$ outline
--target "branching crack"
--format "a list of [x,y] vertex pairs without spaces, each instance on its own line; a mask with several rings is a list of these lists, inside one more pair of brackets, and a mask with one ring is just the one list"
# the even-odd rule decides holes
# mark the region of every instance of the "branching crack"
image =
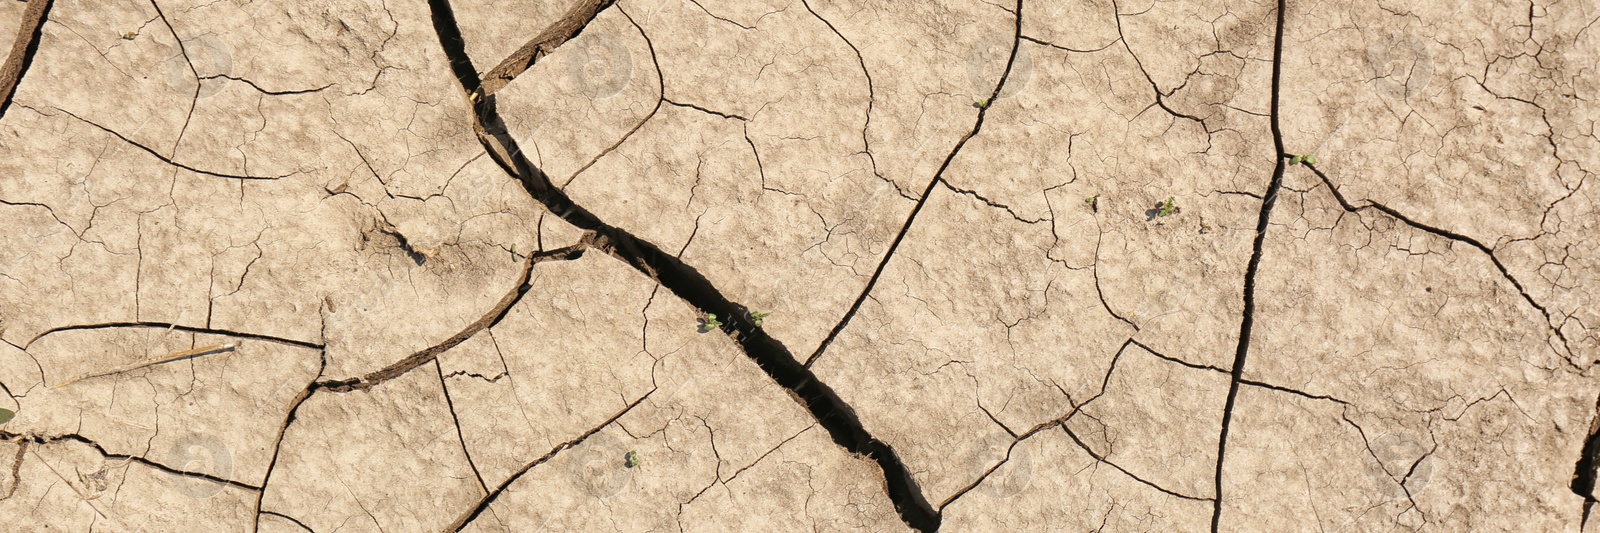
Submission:
[[325,389],[331,392],[346,392],[367,389],[405,374],[422,365],[433,361],[441,354],[465,341],[480,332],[500,322],[531,288],[530,282],[532,270],[536,264],[547,261],[570,260],[579,258],[593,244],[594,234],[589,232],[579,243],[563,248],[532,254],[526,257],[521,274],[511,290],[494,306],[479,319],[445,340],[380,369],[360,377],[341,380],[320,381],[312,385],[316,389]]
[[135,455],[111,453],[95,441],[78,434],[50,435],[18,434],[0,430],[0,439],[19,443],[42,444],[67,441],[76,442],[90,446],[106,459],[131,461],[169,474],[227,485],[237,488],[254,492],[262,492],[263,488],[238,481],[200,472],[189,471],[176,468]]
[[1085,443],[1067,426],[1062,424],[1061,428],[1075,444],[1099,463],[1108,465],[1130,478],[1165,494],[1179,498],[1194,501],[1217,501],[1212,498],[1205,498],[1187,495],[1165,488],[1153,482],[1147,480],[1127,470],[1094,451]]
[[[592,232],[592,247],[604,251],[645,274],[700,311],[726,317],[722,329],[737,340],[745,352],[772,380],[790,390],[841,447],[874,459],[883,471],[889,495],[901,516],[912,527],[926,531],[937,530],[939,519],[894,451],[866,431],[850,406],[791,355],[787,348],[756,326],[747,308],[728,300],[703,274],[657,246],[602,221],[591,212],[576,204],[523,154],[497,111],[495,88],[583,29],[569,21],[589,20],[610,1],[577,7],[567,18],[537,38],[506,63],[509,74],[492,74],[487,82],[478,78],[448,0],[429,0],[435,29],[457,79],[475,110],[477,137],[491,156],[506,172],[517,178],[529,195],[550,211],[580,229]],[[463,526],[488,506],[489,497],[459,523]],[[355,386],[364,380],[328,384],[342,388]],[[407,360],[431,359],[435,354],[420,353]]]
[[479,516],[511,485],[532,469],[547,462],[563,451],[579,445],[595,434],[614,423],[652,395],[658,389],[653,389],[626,406],[604,422],[572,439],[557,445],[545,454],[529,463],[511,475],[502,483],[484,496],[476,506],[461,516],[445,530],[459,532]]
[[[580,34],[599,13],[613,4],[613,0],[590,0],[576,3],[561,19],[534,37],[482,77],[480,98],[491,96],[533,65],[539,59],[547,55],[566,42]],[[429,2],[438,18],[440,2],[436,0]],[[453,14],[449,16],[451,25],[455,27]]]
[[1413,220],[1394,209],[1371,199],[1364,200],[1366,205],[1355,205],[1345,198],[1333,184],[1326,174],[1308,162],[1306,166],[1314,173],[1346,212],[1355,213],[1365,209],[1375,210],[1413,228],[1456,242],[1463,243],[1484,253],[1500,273],[1518,292],[1526,302],[1544,316],[1546,326],[1551,336],[1559,340],[1569,363],[1575,364],[1570,358],[1572,354],[1564,333],[1554,325],[1549,310],[1531,296],[1520,281],[1515,278],[1495,254],[1494,250],[1473,238]]
[[[807,368],[814,364],[849,323],[872,292],[895,252],[902,243],[920,212],[925,206],[933,191],[941,183],[944,174],[966,143],[980,132],[987,113],[992,107],[980,106],[973,128],[959,139],[929,182],[915,204],[902,227],[884,253],[872,275],[850,308],[819,345],[815,351],[804,363]],[[1020,15],[1016,17],[1013,47],[999,81],[990,95],[985,101],[992,102],[998,99],[1015,64],[1021,37],[1022,21]],[[1021,13],[1021,0],[1017,1],[1017,12]]]
[[1020,435],[1014,435],[1013,443],[1008,447],[1006,457],[988,469],[970,484],[958,490],[938,506],[941,511],[983,483],[991,475],[1007,462],[1016,446],[1042,432],[1058,427],[1065,429],[1065,424],[1080,413],[1090,403],[1102,396],[1108,387],[1117,364],[1128,347],[1135,344],[1132,339],[1127,339],[1115,352],[1104,376],[1099,390],[1095,395],[1080,403],[1072,400],[1071,396],[1063,392],[1070,407],[1064,414],[1056,418],[1036,425]]
[[118,132],[59,108],[53,108],[86,124],[90,125],[127,143],[151,155],[166,164],[198,174],[222,178],[246,181],[268,181],[281,179],[293,175],[289,174],[274,176],[262,176],[240,175],[221,173],[192,167],[178,162],[157,152],[157,151],[129,138]]
[[446,405],[451,415],[452,423],[455,428],[458,442],[461,446],[463,454],[477,481],[480,489],[484,494],[488,494],[488,488],[466,444],[466,440],[462,431],[460,420],[444,374],[441,366],[436,358],[433,362],[439,378],[441,390],[446,401]]
[[[316,392],[315,377],[313,382],[300,391],[290,402],[284,421],[279,430],[272,446],[272,452],[266,473],[262,481],[262,489],[258,493],[254,506],[255,516],[252,531],[260,531],[260,516],[268,511],[262,510],[262,505],[265,498],[266,489],[275,470],[282,452],[282,444],[290,426],[296,421],[299,408]],[[320,356],[317,378],[321,377],[326,370],[327,360],[325,350]]]

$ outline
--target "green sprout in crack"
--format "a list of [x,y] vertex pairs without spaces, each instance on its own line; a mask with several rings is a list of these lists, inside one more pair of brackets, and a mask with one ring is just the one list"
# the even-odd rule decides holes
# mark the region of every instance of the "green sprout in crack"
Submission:
[[980,99],[972,104],[974,108],[981,109],[986,109],[990,106],[992,102],[988,99]]
[[637,452],[632,450],[630,450],[625,457],[625,466],[630,469],[637,467],[640,463]]
[[1093,211],[1098,212],[1098,200],[1099,194],[1093,196],[1085,198],[1084,203],[1090,207]]
[[1291,157],[1290,166],[1303,163],[1309,165],[1316,165],[1317,160],[1315,155],[1296,155]]
[[707,313],[698,319],[699,326],[697,330],[700,333],[706,333],[720,328],[722,324],[718,319],[716,314],[712,313]]
[[765,318],[772,314],[769,312],[751,312],[751,318],[752,322],[757,328],[763,327],[763,323]]
[[1177,213],[1181,210],[1175,205],[1173,197],[1168,197],[1159,207],[1156,214],[1157,217],[1165,217]]

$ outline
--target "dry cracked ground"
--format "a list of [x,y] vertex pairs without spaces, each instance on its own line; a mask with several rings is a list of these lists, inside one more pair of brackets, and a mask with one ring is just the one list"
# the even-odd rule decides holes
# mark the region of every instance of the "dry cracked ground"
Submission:
[[0,528],[9,531],[995,531],[1585,530],[1596,502],[1600,262],[1600,138],[1600,5],[1593,1],[1219,1],[485,0],[3,0],[0,25],[12,40],[0,82],[0,416]]

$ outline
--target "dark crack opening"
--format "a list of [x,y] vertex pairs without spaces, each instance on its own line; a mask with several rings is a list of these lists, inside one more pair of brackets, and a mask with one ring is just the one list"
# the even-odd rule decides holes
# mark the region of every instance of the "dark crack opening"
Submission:
[[1278,117],[1286,0],[1277,0],[1276,26],[1270,95],[1270,127],[1276,151],[1276,161],[1271,181],[1263,197],[1251,254],[1245,275],[1243,293],[1244,306],[1235,358],[1231,371],[1230,384],[1221,423],[1216,460],[1213,515],[1211,522],[1211,532],[1216,533],[1219,529],[1224,502],[1223,480],[1225,455],[1230,427],[1245,368],[1254,321],[1256,280],[1263,254],[1266,232],[1270,223],[1271,212],[1283,183],[1286,167],[1286,154]]
[[402,252],[417,266],[424,266],[427,261],[427,257],[415,249],[410,243],[406,236],[397,230],[390,228],[379,228],[380,232],[395,239]]
[[42,35],[43,24],[46,19],[54,0],[33,0],[24,11],[17,35],[6,61],[0,68],[0,116],[4,116],[12,101],[15,89],[30,66],[37,52]]
[[[747,308],[729,300],[700,272],[660,248],[621,229],[606,224],[556,188],[544,172],[531,164],[517,145],[497,111],[495,95],[486,93],[468,53],[448,0],[429,0],[436,32],[453,71],[474,106],[479,138],[496,162],[523,185],[525,190],[554,214],[580,229],[595,233],[596,246],[652,278],[680,298],[702,311],[727,318],[722,329],[738,341],[742,349],[770,378],[793,393],[839,446],[874,460],[884,472],[887,491],[902,519],[911,527],[924,531],[937,531],[940,519],[892,448],[866,431],[852,408],[794,357],[787,348],[754,325]],[[574,25],[564,41],[582,32],[584,25]]]
[[1575,474],[1569,486],[1573,492],[1584,499],[1581,523],[1585,527],[1597,500],[1594,494],[1599,473],[1596,468],[1600,468],[1600,433],[1600,400],[1596,406],[1597,412],[1596,417],[1592,420],[1588,435],[1584,442],[1580,457],[1575,466]]

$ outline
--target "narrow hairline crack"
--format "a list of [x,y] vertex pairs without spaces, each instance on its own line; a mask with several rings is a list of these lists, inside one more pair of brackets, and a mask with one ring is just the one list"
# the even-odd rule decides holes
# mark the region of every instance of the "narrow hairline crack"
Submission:
[[262,479],[262,490],[258,492],[254,505],[254,519],[252,523],[252,533],[258,532],[260,528],[260,516],[266,512],[262,508],[269,483],[278,463],[282,450],[282,445],[289,428],[297,419],[299,409],[318,390],[315,386],[316,379],[321,377],[327,367],[326,350],[320,354],[318,374],[290,402],[283,422],[272,445],[272,451],[267,469]]
[[53,328],[39,334],[18,348],[26,350],[36,342],[49,335],[62,332],[107,329],[137,328],[164,329],[188,333],[220,336],[276,343],[314,350],[322,350],[324,345],[313,342],[279,337],[262,334],[221,329],[191,326],[164,322],[138,321],[136,322],[114,322],[65,326]]
[[287,520],[299,527],[308,532],[315,533],[315,530],[314,530],[296,518],[282,513],[270,511],[261,511],[259,515],[270,515]]
[[193,117],[194,111],[198,104],[199,96],[204,87],[198,71],[194,66],[193,59],[189,57],[184,41],[165,15],[156,0],[149,0],[151,6],[155,11],[157,15],[172,36],[179,52],[189,70],[190,74],[196,79],[196,85],[194,91],[190,96],[184,122],[173,142],[172,157],[176,157],[176,153],[181,144]]
[[131,461],[162,472],[183,477],[208,481],[259,493],[263,488],[239,481],[204,473],[176,468],[136,455],[111,453],[96,441],[77,433],[50,435],[16,433],[0,430],[0,440],[36,444],[47,444],[61,442],[75,442],[86,445],[94,449],[106,459]]
[[602,423],[567,441],[558,444],[546,453],[530,462],[515,472],[499,485],[483,497],[479,502],[450,525],[446,527],[445,531],[459,532],[479,516],[508,488],[532,469],[547,462],[562,452],[583,443],[593,435],[614,424],[622,417],[649,398],[659,388],[652,388]]
[[159,153],[155,150],[125,136],[121,133],[79,116],[64,109],[52,107],[57,110],[115,137],[149,154],[164,163],[177,168],[198,174],[215,177],[245,181],[274,181],[294,175],[294,173],[275,176],[264,176],[234,175],[201,169],[183,164]]
[[861,129],[863,153],[872,165],[872,173],[879,179],[891,185],[899,196],[908,200],[916,201],[918,199],[909,195],[898,182],[885,178],[879,170],[870,139],[868,135],[872,125],[872,116],[876,103],[876,91],[872,77],[859,48],[836,28],[833,23],[812,8],[806,0],[802,0],[802,4],[812,15],[826,26],[842,41],[851,48],[866,80],[868,101],[864,113],[864,122]]
[[657,80],[656,89],[657,101],[648,114],[643,117],[631,128],[613,143],[601,151],[567,177],[565,181],[556,188],[565,191],[577,178],[602,159],[616,150],[629,140],[660,112],[662,105],[666,103],[664,77],[654,48],[654,44],[642,27],[619,5],[618,12],[628,19],[629,23],[639,34],[644,41],[650,53],[652,69]]
[[1122,343],[1114,354],[1101,382],[1100,390],[1093,396],[1081,402],[1075,402],[1068,396],[1069,409],[1061,416],[1038,424],[1026,431],[1013,437],[1013,441],[1008,447],[1006,457],[986,471],[970,484],[958,490],[940,505],[941,511],[980,485],[991,475],[1010,460],[1011,454],[1015,447],[1045,431],[1057,428],[1062,429],[1068,437],[1098,464],[1106,464],[1132,479],[1166,494],[1182,499],[1194,501],[1212,501],[1213,498],[1198,497],[1179,493],[1142,478],[1103,455],[1096,452],[1079,438],[1067,425],[1074,418],[1080,414],[1094,418],[1083,411],[1105,394],[1116,371],[1117,365],[1129,347],[1137,347],[1161,359],[1198,369],[1226,372],[1216,368],[1192,365],[1163,356],[1130,337]]
[[269,96],[277,96],[300,95],[319,92],[334,86],[334,83],[330,83],[317,87],[306,89],[272,90],[262,87],[248,78],[233,76],[225,74],[215,74],[217,75],[199,76],[198,80],[215,80],[222,79],[244,83],[260,93]]
[[1070,428],[1063,424],[1059,427],[1066,433],[1073,442],[1100,464],[1108,465],[1130,478],[1140,483],[1170,496],[1186,500],[1197,501],[1217,501],[1217,498],[1209,498],[1187,495],[1168,489],[1137,475],[1094,451],[1075,434]]
[[432,362],[436,369],[441,391],[446,402],[446,406],[456,431],[457,440],[461,447],[463,455],[472,471],[480,489],[487,495],[488,488],[476,463],[472,457],[471,451],[467,447],[466,440],[461,425],[460,418],[456,410],[442,366],[436,357]]
[[945,188],[957,194],[971,197],[983,203],[992,208],[1000,209],[1005,211],[1013,218],[1019,222],[1027,224],[1036,224],[1047,221],[1054,222],[1052,219],[1043,218],[1030,220],[1018,214],[1010,206],[996,202],[982,195],[975,190],[962,189],[957,187],[950,183],[942,177],[938,177],[935,181],[944,185]]
[[[925,207],[935,188],[943,182],[943,176],[966,143],[980,132],[987,113],[993,106],[979,106],[973,128],[960,138],[930,180],[908,215],[900,230],[887,248],[869,280],[843,317],[820,343],[814,352],[804,363],[808,369],[822,356],[830,345],[851,321],[872,292],[895,252],[904,240],[921,210]],[[1020,14],[1015,17],[1015,30],[1012,49],[999,81],[986,102],[993,102],[999,99],[1014,65],[1021,40],[1022,20]],[[1017,12],[1021,14],[1022,0],[1017,0]]]
[[677,107],[695,110],[718,117],[746,122],[750,122],[750,119],[736,114],[720,112],[690,103],[679,102],[663,96],[660,101]]
[[1312,171],[1327,188],[1342,209],[1349,213],[1355,213],[1368,209],[1377,211],[1413,228],[1451,241],[1466,244],[1484,253],[1504,278],[1509,281],[1527,303],[1544,316],[1546,326],[1550,333],[1561,342],[1563,350],[1567,353],[1562,354],[1576,369],[1581,370],[1571,359],[1572,353],[1564,333],[1554,325],[1549,310],[1533,298],[1519,280],[1517,280],[1495,254],[1493,249],[1473,238],[1413,220],[1398,211],[1372,199],[1364,199],[1365,205],[1356,205],[1347,200],[1326,174],[1309,162],[1304,165]]
[[[1092,402],[1104,395],[1117,364],[1129,347],[1136,344],[1130,337],[1122,343],[1113,355],[1101,382],[1100,390],[1093,396],[1081,402],[1074,402],[1068,393],[1066,398],[1070,408],[1062,415],[1050,420],[1037,424],[1021,434],[1013,434],[1013,442],[1007,447],[1007,456],[994,466],[989,468],[970,484],[957,490],[938,506],[941,512],[962,497],[982,484],[991,475],[1010,460],[1010,455],[1016,446],[1040,433],[1058,427],[1062,427]],[[1000,425],[1010,434],[1010,429]]]

